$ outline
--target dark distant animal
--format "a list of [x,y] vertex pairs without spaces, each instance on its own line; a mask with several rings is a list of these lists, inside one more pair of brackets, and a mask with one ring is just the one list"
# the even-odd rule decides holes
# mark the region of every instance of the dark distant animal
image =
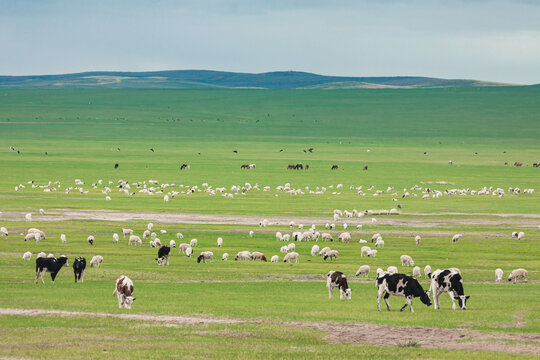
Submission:
[[67,262],[68,258],[64,256],[59,257],[61,258],[46,258],[40,257],[36,259],[36,285],[38,282],[38,278],[41,277],[42,284],[44,281],[43,277],[45,272],[49,272],[51,275],[53,285],[54,281],[58,273],[63,266],[68,266]]
[[294,169],[299,170],[303,170],[303,164],[299,163],[300,164],[296,164],[296,168]]
[[533,163],[533,167],[538,168],[536,167],[540,167],[540,163]]
[[169,265],[170,247],[165,245],[161,247],[160,247],[158,251],[158,258],[156,258],[158,265]]
[[75,282],[84,282],[84,274],[86,266],[86,261],[84,257],[77,257],[74,262],[73,265],[73,269],[75,278]]
[[309,148],[308,150],[311,154],[313,152],[314,148]]
[[508,162],[505,162],[504,165],[507,166],[508,164]]
[[366,165],[363,167],[363,171],[367,171],[368,169],[368,165]]
[[280,148],[280,152],[283,152],[285,150],[281,149]]
[[120,166],[119,165],[117,162],[114,166],[115,170],[116,169]]
[[306,164],[305,169],[306,170],[310,169],[309,168],[309,164]]
[[154,152],[154,149],[152,148],[149,149],[151,150],[149,151]]
[[332,165],[331,170],[335,170],[338,169],[338,165]]
[[247,164],[243,164],[242,166],[241,164],[241,169],[249,169],[249,165]]
[[391,274],[387,273],[381,276],[377,276],[378,298],[377,308],[380,312],[380,301],[384,293],[384,298],[389,312],[390,310],[388,299],[391,295],[398,296],[402,296],[406,298],[406,304],[399,311],[403,311],[407,305],[410,307],[410,311],[414,312],[412,305],[412,299],[418,296],[425,305],[429,306],[432,304],[428,294],[429,290],[425,291],[420,284],[414,277],[399,273]]
[[431,277],[431,284],[430,288],[433,292],[434,304],[435,309],[440,309],[439,297],[443,292],[447,292],[452,300],[452,309],[456,311],[456,298],[458,301],[459,305],[462,310],[466,310],[466,302],[470,296],[464,294],[463,283],[461,275],[456,269],[448,269],[440,271],[436,271],[432,274],[428,275]]
[[523,164],[520,162],[516,162],[515,161],[514,166],[519,167],[521,167]]
[[238,153],[238,151],[237,150],[233,150],[234,153]]
[[46,153],[45,151],[45,155],[48,155],[47,151]]
[[289,164],[287,168],[289,170],[294,169],[292,170],[296,169],[296,165],[290,164]]
[[343,300],[344,295],[347,300],[351,299],[352,292],[348,285],[346,277],[342,272],[336,271],[330,271],[327,275],[327,288],[329,292],[329,298],[332,299],[332,292],[335,287],[339,288],[340,294],[340,300]]
[[189,169],[189,165],[184,163],[184,164],[181,165],[180,170]]

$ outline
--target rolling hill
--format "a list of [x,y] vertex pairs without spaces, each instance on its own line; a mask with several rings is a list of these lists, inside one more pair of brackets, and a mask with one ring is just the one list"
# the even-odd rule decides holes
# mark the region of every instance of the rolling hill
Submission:
[[90,72],[56,75],[6,76],[0,76],[0,88],[39,89],[80,88],[182,88],[191,89],[216,88],[290,89],[336,89],[359,88],[417,88],[506,86],[510,84],[458,79],[446,79],[410,76],[390,77],[351,77],[327,76],[305,72],[291,71],[270,72],[257,74],[201,70],[175,70],[173,71],[134,72]]

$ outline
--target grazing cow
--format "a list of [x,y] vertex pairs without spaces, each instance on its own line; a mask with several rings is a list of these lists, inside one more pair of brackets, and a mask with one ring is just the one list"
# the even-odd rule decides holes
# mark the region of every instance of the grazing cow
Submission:
[[132,295],[134,290],[133,283],[131,279],[123,275],[116,280],[115,289],[113,292],[113,297],[117,295],[119,306],[119,308],[124,308],[131,309],[132,304],[135,299]]
[[420,284],[414,277],[403,274],[395,273],[397,274],[389,274],[377,275],[378,297],[377,309],[380,311],[380,302],[383,295],[389,312],[390,310],[388,299],[390,295],[398,296],[402,296],[406,298],[406,303],[399,311],[403,311],[408,304],[411,312],[414,312],[412,305],[412,298],[419,297],[422,302],[430,307],[431,303],[429,296],[429,290],[425,291]]
[[289,164],[287,168],[287,170],[294,170],[296,169],[296,165],[290,164]]
[[75,282],[84,282],[84,274],[86,266],[86,262],[85,258],[81,256],[82,257],[77,257],[73,263],[73,269],[75,278]]
[[247,164],[243,164],[242,166],[241,164],[241,169],[249,169],[249,165]]
[[327,286],[329,293],[329,299],[332,299],[332,292],[335,287],[339,288],[340,292],[340,300],[343,300],[344,295],[346,299],[350,300],[352,291],[349,287],[347,281],[346,276],[342,272],[336,271],[330,271],[327,275]]
[[158,251],[158,258],[156,258],[158,265],[169,265],[170,247],[165,245],[165,246],[160,247]]
[[54,281],[58,273],[63,266],[68,266],[67,257],[63,255],[57,259],[58,258],[50,258],[38,257],[36,260],[36,285],[38,282],[38,278],[40,277],[43,284],[45,283],[43,277],[45,272],[49,272],[51,275],[53,285]]
[[338,169],[338,165],[332,165],[331,170],[337,170]]
[[446,292],[448,293],[452,301],[452,309],[456,310],[455,300],[457,298],[459,305],[462,310],[466,310],[466,302],[469,297],[468,295],[464,295],[463,284],[461,274],[456,269],[448,269],[434,272],[431,276],[431,288],[433,292],[434,308],[438,309],[440,308],[439,297],[441,293]]
[[363,171],[367,171],[368,169],[368,165],[366,165],[363,167]]
[[117,162],[114,166],[115,170],[116,169],[120,166],[119,165]]

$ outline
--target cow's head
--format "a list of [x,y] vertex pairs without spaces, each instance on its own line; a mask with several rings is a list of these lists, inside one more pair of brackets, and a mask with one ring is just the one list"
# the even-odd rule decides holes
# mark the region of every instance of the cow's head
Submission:
[[462,310],[466,310],[466,304],[467,298],[468,300],[470,296],[464,295],[459,295],[458,297],[458,301],[459,305]]
[[124,304],[125,308],[130,309],[131,309],[132,304],[136,299],[135,297],[131,296],[126,296],[124,299]]
[[430,306],[432,303],[429,294],[429,290],[425,290],[420,297],[420,299],[425,305]]
[[353,291],[349,288],[348,287],[345,291],[345,298],[349,300],[351,300],[352,292]]
[[156,260],[158,265],[161,265],[163,263],[164,259],[165,258],[162,257],[154,259]]

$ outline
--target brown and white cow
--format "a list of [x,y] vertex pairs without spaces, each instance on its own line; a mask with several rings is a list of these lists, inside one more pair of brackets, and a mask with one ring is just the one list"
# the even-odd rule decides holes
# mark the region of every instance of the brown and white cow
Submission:
[[113,296],[117,295],[118,299],[119,308],[124,308],[131,309],[132,303],[137,299],[132,296],[134,289],[132,280],[123,275],[116,280],[116,286],[114,291]]

